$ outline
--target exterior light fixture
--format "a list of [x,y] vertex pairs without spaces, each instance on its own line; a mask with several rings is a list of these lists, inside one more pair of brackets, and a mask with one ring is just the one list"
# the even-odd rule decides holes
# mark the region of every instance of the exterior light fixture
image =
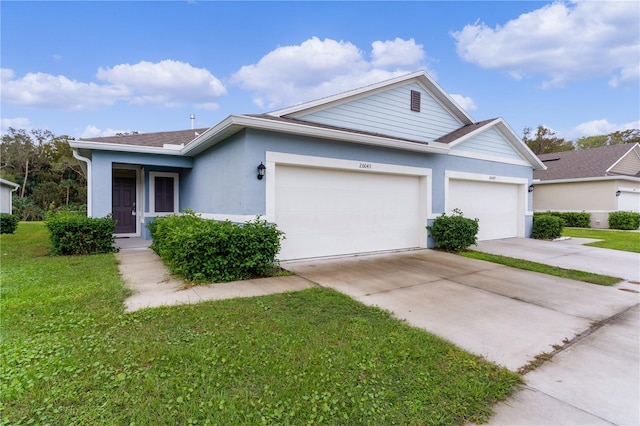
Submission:
[[266,170],[266,166],[261,162],[259,166],[257,166],[258,174],[257,173],[257,178],[258,180],[262,180],[265,175]]
[[529,184],[528,191],[530,193],[532,193],[534,190],[534,186],[532,183],[530,186]]
[[618,191],[617,189],[616,194],[617,197],[621,195],[621,191],[619,189]]

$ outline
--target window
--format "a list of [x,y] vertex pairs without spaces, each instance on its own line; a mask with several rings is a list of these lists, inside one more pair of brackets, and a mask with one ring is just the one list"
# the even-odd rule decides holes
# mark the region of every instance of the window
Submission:
[[411,110],[411,111],[420,112],[421,100],[421,94],[419,91],[411,90],[410,106]]
[[151,213],[178,213],[178,173],[173,173],[149,172],[150,188],[150,206],[152,209]]

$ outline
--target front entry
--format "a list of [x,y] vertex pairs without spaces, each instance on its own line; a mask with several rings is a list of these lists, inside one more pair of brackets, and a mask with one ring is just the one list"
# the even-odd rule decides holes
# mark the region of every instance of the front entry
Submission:
[[136,172],[132,170],[114,170],[112,185],[112,211],[113,217],[116,222],[115,234],[135,234],[137,230],[136,227]]

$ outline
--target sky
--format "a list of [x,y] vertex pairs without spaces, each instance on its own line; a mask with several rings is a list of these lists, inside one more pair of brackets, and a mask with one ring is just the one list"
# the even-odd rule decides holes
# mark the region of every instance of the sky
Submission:
[[42,129],[77,138],[109,136],[119,132],[151,132],[190,129],[190,114],[195,114],[195,128],[211,127],[230,115],[263,113],[332,95],[423,69],[477,121],[502,116],[520,137],[524,128],[542,125],[569,140],[631,128],[640,128],[640,1],[526,1],[296,2],[138,1],[42,2],[0,1],[0,129]]

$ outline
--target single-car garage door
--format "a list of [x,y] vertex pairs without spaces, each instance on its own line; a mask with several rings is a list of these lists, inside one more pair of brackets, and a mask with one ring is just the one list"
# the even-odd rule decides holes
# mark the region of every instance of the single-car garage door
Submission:
[[519,200],[517,184],[453,179],[449,179],[449,186],[448,215],[454,207],[460,209],[465,217],[479,219],[478,241],[514,237],[518,237],[519,221],[524,215],[524,209]]
[[412,176],[284,165],[276,165],[275,216],[277,225],[286,235],[279,257],[281,260],[338,255],[419,247],[420,231],[424,232],[425,223],[420,223],[420,208],[419,177]]

